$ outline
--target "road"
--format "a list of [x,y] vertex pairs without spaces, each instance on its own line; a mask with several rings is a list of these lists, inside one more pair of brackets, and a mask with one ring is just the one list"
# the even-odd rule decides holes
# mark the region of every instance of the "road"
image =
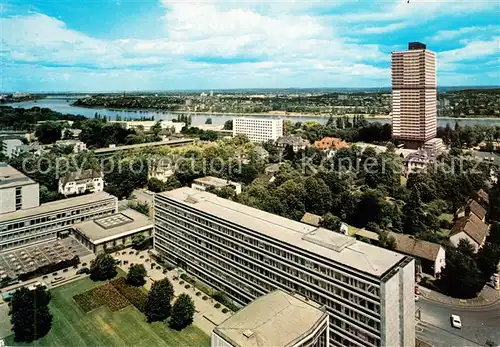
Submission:
[[[475,308],[453,307],[446,305],[433,302],[420,297],[416,305],[417,310],[420,309],[420,322],[417,324],[416,333],[418,337],[436,347],[445,346],[472,346],[485,345],[488,339],[492,341],[496,347],[500,345],[500,302],[484,308]],[[462,329],[453,328],[450,323],[450,314],[456,314],[460,316],[462,321]]]

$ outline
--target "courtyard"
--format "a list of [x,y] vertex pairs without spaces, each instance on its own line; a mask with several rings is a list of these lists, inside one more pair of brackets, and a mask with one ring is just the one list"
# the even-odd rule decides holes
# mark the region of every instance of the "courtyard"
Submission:
[[75,300],[74,297],[96,288],[107,284],[103,282],[93,282],[89,277],[51,289],[52,299],[49,306],[54,318],[51,331],[44,337],[30,344],[15,342],[13,334],[3,339],[6,346],[104,346],[108,347],[115,346],[171,346],[202,347],[210,345],[210,340],[208,335],[194,325],[188,327],[180,331],[170,329],[167,323],[157,322],[151,324],[147,323],[143,314],[131,304],[118,308],[111,308],[105,305],[98,306],[86,313]]

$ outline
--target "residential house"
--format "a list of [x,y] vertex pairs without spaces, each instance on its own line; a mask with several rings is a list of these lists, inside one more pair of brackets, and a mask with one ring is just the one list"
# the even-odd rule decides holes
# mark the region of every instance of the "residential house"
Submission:
[[83,151],[87,150],[86,144],[84,142],[76,140],[59,140],[55,142],[55,145],[59,147],[66,147],[71,146],[73,149],[73,153],[77,154]]
[[[446,253],[444,248],[439,244],[417,239],[412,236],[393,232],[389,232],[389,236],[393,237],[396,243],[396,247],[395,251],[414,257],[416,259],[415,268],[416,273],[423,273],[438,278],[446,264]],[[358,237],[363,237],[374,241],[378,244],[379,234],[363,229],[359,229],[354,236]]]
[[279,148],[284,149],[288,146],[292,147],[294,152],[298,152],[299,150],[303,150],[307,148],[311,145],[309,140],[296,136],[289,135],[287,136],[283,136],[278,138],[276,142],[276,146]]
[[457,220],[463,217],[465,217],[472,213],[479,219],[483,222],[485,222],[487,210],[482,206],[475,200],[469,200],[469,202],[464,206],[457,210],[455,214],[455,219]]
[[84,170],[73,172],[68,173],[63,177],[59,179],[59,192],[65,196],[70,195],[78,194],[82,194],[86,192],[90,192],[94,193],[103,191],[104,185],[103,176],[101,172],[90,169],[88,170]]
[[489,204],[489,195],[482,189],[480,189],[477,193],[476,199],[485,209]]
[[470,213],[466,215],[457,219],[454,225],[451,230],[450,235],[450,240],[456,248],[461,240],[464,239],[469,241],[477,252],[484,244],[489,232],[489,228],[487,224],[474,213]]
[[408,154],[404,159],[404,173],[407,178],[411,173],[423,171],[430,165],[435,162],[435,158],[426,151],[420,148],[418,151]]
[[348,144],[344,141],[338,138],[326,137],[322,139],[317,141],[316,141],[314,145],[319,149],[324,150],[337,150],[343,148],[347,148]]

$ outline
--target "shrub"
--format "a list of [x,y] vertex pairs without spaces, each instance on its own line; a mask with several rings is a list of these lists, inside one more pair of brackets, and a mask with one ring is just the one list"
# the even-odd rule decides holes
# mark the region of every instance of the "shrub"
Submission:
[[219,308],[221,307],[221,304],[219,303],[217,303],[213,306],[218,309]]
[[197,293],[194,295],[199,296],[201,295],[201,292],[197,291],[199,292],[195,292]]
[[222,313],[227,313],[229,310],[227,308],[223,308],[222,311]]
[[189,289],[190,287],[189,283],[188,285],[187,283],[185,286],[186,289]]
[[147,296],[139,287],[135,287],[127,284],[124,277],[120,277],[115,279],[110,282],[116,290],[128,300],[132,305],[136,307],[139,311],[144,312],[146,300],[147,300]]
[[207,300],[208,298],[208,296],[204,295],[202,298],[202,300]]
[[183,282],[182,280],[178,283],[182,285],[183,283],[184,285],[184,280]]
[[161,270],[162,269],[161,266],[157,266],[156,269],[157,270]]

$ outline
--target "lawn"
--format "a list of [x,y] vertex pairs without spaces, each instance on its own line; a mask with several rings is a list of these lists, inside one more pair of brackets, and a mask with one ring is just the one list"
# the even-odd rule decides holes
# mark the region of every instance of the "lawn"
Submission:
[[85,313],[72,297],[103,284],[102,282],[94,282],[86,278],[51,290],[52,298],[50,305],[50,309],[54,317],[51,331],[44,337],[30,344],[23,344],[13,341],[15,336],[11,335],[4,339],[6,346],[20,346],[24,345],[39,346],[145,346],[184,346],[188,347],[195,346],[205,347],[210,345],[210,340],[208,336],[195,326],[188,327],[179,332],[171,329],[164,323],[158,323],[148,324],[145,320],[144,315],[131,305],[117,311],[112,312],[106,305]]

